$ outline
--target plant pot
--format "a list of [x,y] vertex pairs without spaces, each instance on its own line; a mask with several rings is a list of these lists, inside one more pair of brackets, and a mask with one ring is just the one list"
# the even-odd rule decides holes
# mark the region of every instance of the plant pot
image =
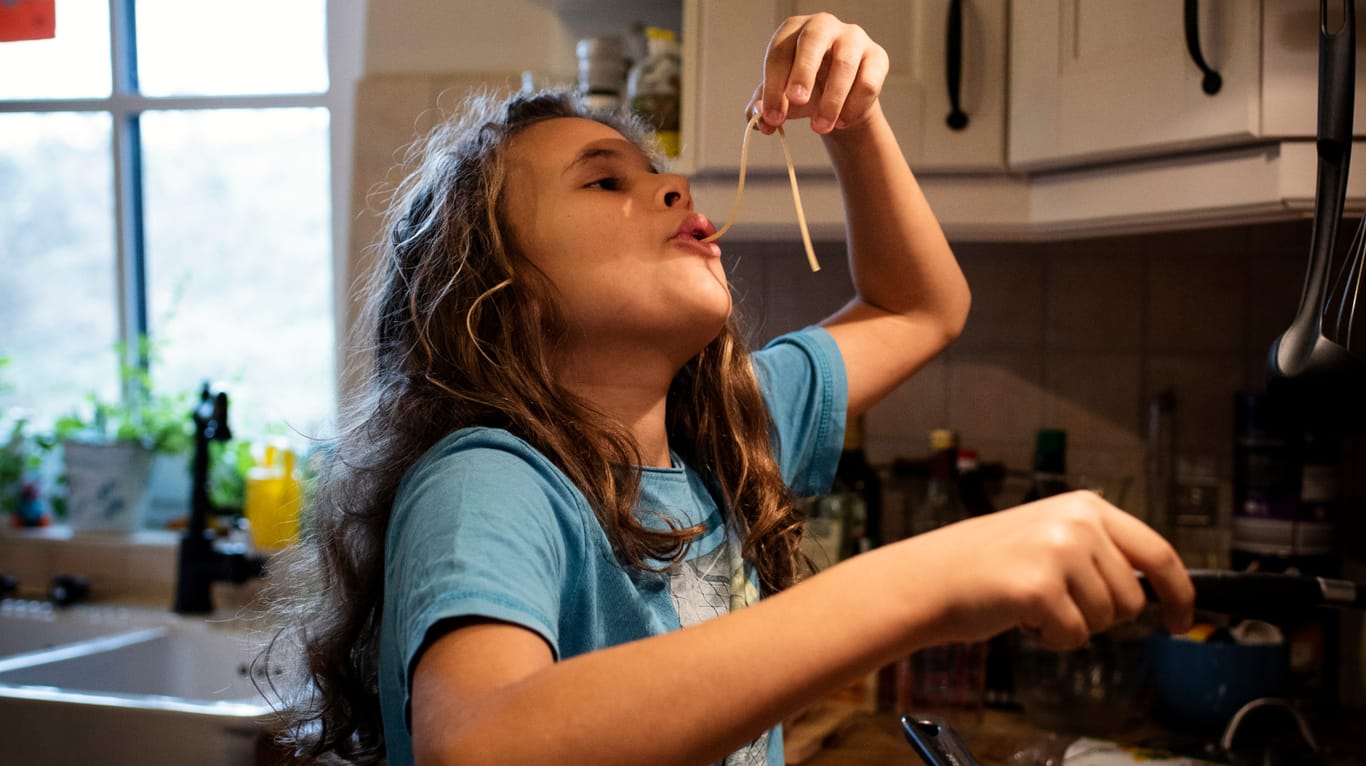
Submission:
[[137,442],[125,441],[106,443],[68,441],[64,445],[64,460],[67,479],[68,522],[74,532],[95,532],[128,533],[139,528],[146,510],[150,472],[154,453]]

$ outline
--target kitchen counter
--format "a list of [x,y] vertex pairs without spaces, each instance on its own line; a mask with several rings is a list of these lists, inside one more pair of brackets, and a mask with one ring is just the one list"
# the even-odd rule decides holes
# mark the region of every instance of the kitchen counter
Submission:
[[[803,766],[921,766],[922,761],[903,735],[899,716],[891,712],[868,712],[859,710],[848,715],[832,734],[824,738],[821,749],[799,763]],[[1026,749],[1061,754],[1073,738],[1053,734],[1031,725],[1022,713],[985,709],[979,714],[971,712],[956,713],[949,720],[982,766],[1033,766],[1035,759],[1012,757]],[[1366,764],[1366,711],[1348,711],[1314,724],[1314,732],[1320,745],[1338,756],[1332,763]],[[1157,724],[1144,723],[1116,739],[1127,742],[1151,741],[1167,735]]]
[[[804,766],[893,766],[897,764],[919,765],[923,763],[905,738],[897,715],[889,712],[854,711],[824,743],[822,748],[809,758],[800,762]],[[1004,766],[1009,763],[1011,756],[1023,748],[1044,740],[1048,735],[1029,724],[1021,714],[995,710],[984,710],[980,715],[970,712],[955,714],[951,720],[952,726],[965,740],[982,766]]]

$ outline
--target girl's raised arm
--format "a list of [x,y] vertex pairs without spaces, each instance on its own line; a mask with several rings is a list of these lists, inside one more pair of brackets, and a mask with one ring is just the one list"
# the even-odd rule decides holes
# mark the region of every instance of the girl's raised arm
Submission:
[[785,121],[805,117],[823,138],[841,186],[846,210],[848,246],[856,298],[824,323],[837,341],[845,361],[849,383],[849,413],[864,412],[957,337],[966,322],[970,300],[968,287],[941,229],[907,163],[885,117],[878,98],[888,69],[887,54],[861,28],[824,13],[790,18],[772,36],[756,106],[763,113],[760,130],[769,134]]

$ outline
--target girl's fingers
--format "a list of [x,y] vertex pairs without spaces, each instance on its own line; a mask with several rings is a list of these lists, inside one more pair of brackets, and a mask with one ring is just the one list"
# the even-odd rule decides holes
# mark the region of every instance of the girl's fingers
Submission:
[[1113,618],[1115,622],[1131,620],[1139,615],[1145,603],[1144,593],[1134,573],[1133,567],[1112,540],[1106,538],[1100,548],[1095,558],[1096,567],[1107,588],[1113,608]]
[[1103,517],[1112,540],[1133,568],[1145,574],[1158,596],[1162,606],[1166,628],[1175,633],[1182,633],[1189,629],[1193,618],[1194,588],[1179,556],[1167,541],[1147,526],[1128,514],[1117,509]]
[[1092,560],[1078,564],[1069,574],[1067,585],[1069,596],[1082,616],[1088,633],[1094,633],[1108,628],[1116,622],[1117,610],[1110,586],[1106,580],[1096,560]]
[[783,22],[771,38],[765,59],[764,78],[757,97],[763,117],[760,130],[767,134],[792,117],[810,117],[813,130],[819,133],[862,122],[876,102],[888,70],[886,51],[872,41],[863,29],[855,25],[843,23],[827,12],[808,16],[794,16]]
[[864,47],[841,37],[835,41],[829,52],[829,64],[825,71],[816,113],[811,116],[812,129],[819,133],[827,133],[834,128],[836,123],[845,107],[848,96],[860,72]]
[[800,106],[808,104],[812,99],[823,63],[836,40],[836,27],[842,26],[834,17],[827,14],[818,14],[808,18],[796,35],[796,46],[787,77],[785,94],[789,103]]
[[764,64],[764,78],[761,88],[763,121],[769,128],[776,128],[786,119],[788,106],[787,93],[790,73],[796,52],[799,31],[805,21],[805,17],[794,17],[786,20],[775,32],[770,41]]
[[1066,650],[1080,647],[1089,640],[1090,632],[1087,620],[1073,598],[1061,590],[1039,595],[1039,597],[1022,617],[1021,627],[1036,636],[1046,647],[1056,650]]
[[880,96],[881,88],[889,69],[889,59],[884,49],[874,44],[863,59],[856,77],[840,110],[835,126],[841,129],[865,120]]

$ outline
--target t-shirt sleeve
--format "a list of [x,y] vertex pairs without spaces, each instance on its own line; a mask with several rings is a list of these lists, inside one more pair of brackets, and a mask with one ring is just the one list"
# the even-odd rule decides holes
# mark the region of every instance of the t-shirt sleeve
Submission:
[[822,494],[831,488],[843,443],[847,405],[847,382],[843,359],[833,338],[824,328],[814,326],[776,339],[752,356],[757,378],[772,419],[774,449],[785,480],[798,497]]
[[572,549],[583,541],[581,520],[577,519],[563,482],[528,448],[471,437],[456,446],[441,445],[409,474],[396,497],[386,553],[386,598],[393,600],[389,613],[407,677],[428,631],[446,618],[485,617],[516,624],[540,634],[558,658],[558,616],[565,590],[577,575],[579,557]]

